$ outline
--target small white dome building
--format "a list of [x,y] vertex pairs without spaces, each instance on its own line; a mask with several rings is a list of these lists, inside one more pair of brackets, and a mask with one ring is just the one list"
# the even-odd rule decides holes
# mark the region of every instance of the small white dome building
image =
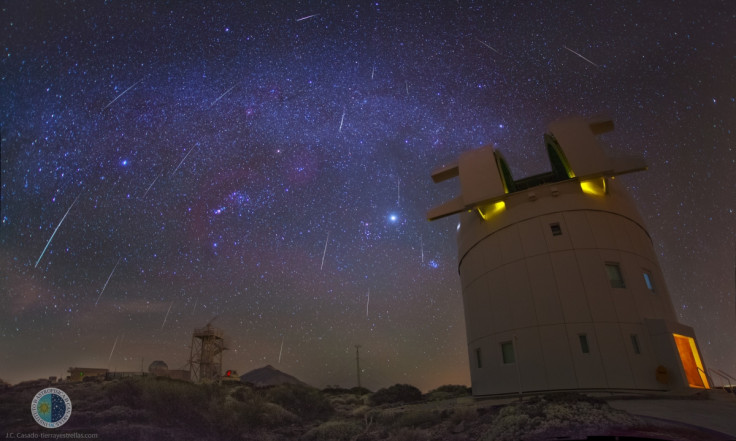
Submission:
[[456,164],[437,170],[432,176],[435,183],[459,176],[462,195],[428,212],[430,220],[459,213],[458,251],[473,395],[498,395],[563,390],[640,390],[685,392],[694,388],[710,388],[693,329],[678,323],[649,235],[632,200],[614,176],[647,168],[639,158],[608,158],[594,136],[614,129],[611,121],[588,122],[579,117],[552,123],[544,138],[553,171],[514,181],[503,157],[490,146],[463,153]]

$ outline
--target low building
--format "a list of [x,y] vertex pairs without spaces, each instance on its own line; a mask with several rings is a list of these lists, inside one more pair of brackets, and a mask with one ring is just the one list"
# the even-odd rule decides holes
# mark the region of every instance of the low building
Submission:
[[164,362],[160,360],[152,362],[149,366],[149,374],[158,377],[165,377],[179,380],[190,381],[190,370],[175,369],[175,370],[168,369],[168,365]]
[[91,381],[96,380],[100,381],[105,379],[109,371],[108,369],[98,368],[70,367],[67,372],[69,372],[68,380],[74,382]]
[[168,372],[167,377],[173,379],[181,380],[185,381],[189,381],[191,380],[190,375],[190,371],[188,370],[184,370],[178,369],[176,370],[168,370]]

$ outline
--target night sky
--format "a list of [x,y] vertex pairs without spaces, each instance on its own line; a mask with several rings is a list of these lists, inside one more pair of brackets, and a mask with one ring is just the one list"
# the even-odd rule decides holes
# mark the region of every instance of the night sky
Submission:
[[732,1],[516,2],[445,1],[441,2],[189,2],[109,1],[52,2],[39,0],[2,2],[0,109],[2,145],[2,222],[0,230],[0,378],[12,383],[51,375],[64,376],[71,365],[133,372],[161,359],[172,369],[186,366],[192,330],[213,320],[230,337],[223,368],[244,372],[270,364],[315,386],[356,384],[355,344],[361,344],[362,384],[372,389],[407,382],[425,390],[449,383],[470,383],[455,242],[457,218],[428,222],[425,211],[457,194],[457,183],[433,185],[430,172],[467,150],[493,142],[505,155],[516,178],[549,170],[542,137],[549,122],[570,115],[608,115],[617,127],[601,139],[610,155],[642,154],[650,170],[619,178],[634,196],[651,234],[679,320],[694,327],[707,365],[736,375],[734,273],[736,245],[736,6]]

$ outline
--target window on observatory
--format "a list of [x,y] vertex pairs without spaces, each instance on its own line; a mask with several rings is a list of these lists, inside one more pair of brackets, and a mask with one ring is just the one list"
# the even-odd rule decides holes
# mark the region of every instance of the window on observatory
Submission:
[[619,263],[605,263],[606,271],[612,288],[626,288],[620,267]]
[[482,368],[482,357],[481,348],[476,348],[475,352],[476,352],[477,369],[478,368]]
[[653,282],[651,274],[647,271],[644,271],[643,275],[647,288],[652,292],[656,291],[654,289]]
[[579,336],[579,340],[581,348],[582,353],[586,354],[590,353],[590,350],[586,334],[580,334]]
[[553,236],[558,236],[562,235],[562,233],[561,228],[559,223],[553,223],[549,225]]
[[515,356],[514,349],[512,340],[506,342],[502,342],[501,345],[503,361],[504,364],[510,364],[515,363]]

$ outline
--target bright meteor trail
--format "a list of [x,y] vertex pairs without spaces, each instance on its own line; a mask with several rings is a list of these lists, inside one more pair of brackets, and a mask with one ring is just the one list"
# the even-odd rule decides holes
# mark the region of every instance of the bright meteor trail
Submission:
[[180,167],[192,151],[197,148],[196,146],[191,149],[187,153],[177,166],[171,174],[176,173],[176,172]]
[[120,257],[107,279],[95,303],[96,307],[98,303],[108,284],[118,265],[121,259]]
[[232,90],[238,84],[234,85],[228,89],[221,95],[215,100],[213,102],[211,105],[211,108],[215,104]]
[[596,67],[600,67],[599,65],[593,62],[585,57],[579,53],[563,45],[563,49],[564,48],[569,51]]
[[116,336],[116,338],[109,357],[108,362],[110,362],[116,346],[119,336]]
[[40,261],[54,237],[59,228],[69,213],[71,209],[75,204],[79,198],[79,196],[77,196],[64,215],[55,229],[48,241],[37,261],[34,267],[34,268],[37,267]]
[[114,103],[121,97],[130,90],[138,84],[143,81],[143,77],[141,79],[132,85],[124,91],[121,93],[106,105],[102,110],[103,111],[113,104]]
[[323,253],[321,266],[320,269],[321,270],[323,269],[325,257],[326,255],[327,246],[329,241],[329,232],[328,232]]
[[163,330],[164,327],[169,314],[171,309],[173,305],[173,301],[172,301],[168,309],[162,324],[161,329]]

